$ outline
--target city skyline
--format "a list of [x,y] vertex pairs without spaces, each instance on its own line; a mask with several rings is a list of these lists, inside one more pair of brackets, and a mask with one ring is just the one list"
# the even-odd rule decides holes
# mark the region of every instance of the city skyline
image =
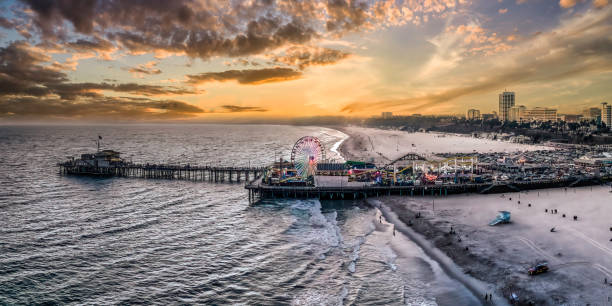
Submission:
[[0,24],[0,120],[57,120],[130,121],[264,119],[318,116],[348,116],[365,117],[383,112],[431,115],[465,114],[467,109],[479,109],[483,114],[497,109],[497,95],[506,89],[517,93],[516,105],[553,108],[563,114],[577,114],[611,100],[609,85],[612,81],[612,7],[607,0],[572,1],[504,0],[493,1],[445,0],[423,1],[235,1],[176,1],[167,3],[86,1],[11,1],[1,3]]

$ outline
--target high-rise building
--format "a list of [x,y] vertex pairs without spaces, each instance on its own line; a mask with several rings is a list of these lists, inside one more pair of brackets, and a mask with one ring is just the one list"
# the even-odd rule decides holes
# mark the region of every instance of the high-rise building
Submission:
[[611,105],[606,102],[602,102],[601,117],[601,122],[605,124],[608,127],[612,127],[612,105]]
[[480,110],[474,109],[469,109],[467,112],[466,120],[479,120],[481,117]]
[[508,121],[509,119],[509,109],[515,105],[515,93],[513,92],[504,92],[500,94],[499,95],[499,119],[502,121]]

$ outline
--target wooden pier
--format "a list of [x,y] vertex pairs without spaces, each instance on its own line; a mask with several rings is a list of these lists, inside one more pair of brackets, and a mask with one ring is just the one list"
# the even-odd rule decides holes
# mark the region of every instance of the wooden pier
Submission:
[[198,181],[238,183],[242,181],[247,182],[257,179],[263,174],[265,167],[236,167],[176,165],[154,164],[124,164],[115,166],[103,167],[80,166],[70,161],[58,164],[60,174],[65,175],[81,175],[94,176],[117,177],[131,177],[147,179],[172,179]]
[[584,177],[564,180],[556,179],[531,182],[487,183],[475,184],[420,185],[416,186],[381,186],[379,185],[342,187],[288,186],[277,186],[264,184],[259,180],[248,183],[245,187],[248,191],[249,203],[255,203],[262,199],[289,198],[313,198],[329,200],[350,200],[362,198],[397,195],[398,196],[445,196],[450,194],[477,193],[485,194],[492,193],[498,193],[517,192],[537,189],[597,185],[612,181],[612,177]]

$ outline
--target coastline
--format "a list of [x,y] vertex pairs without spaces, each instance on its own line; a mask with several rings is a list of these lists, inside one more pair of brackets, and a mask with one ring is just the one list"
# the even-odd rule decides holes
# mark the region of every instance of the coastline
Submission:
[[[523,219],[504,227],[488,227],[486,218],[493,218],[500,207],[494,207],[490,204],[497,202],[500,195],[484,196],[467,194],[447,197],[443,200],[436,197],[402,197],[392,196],[366,200],[371,205],[379,208],[389,222],[394,223],[398,230],[416,242],[433,258],[446,268],[449,273],[473,292],[477,296],[482,296],[487,288],[494,292],[494,304],[510,300],[511,294],[517,294],[520,305],[588,304],[597,305],[611,305],[612,287],[603,284],[604,278],[612,279],[612,245],[602,245],[605,241],[603,236],[597,241],[581,244],[579,235],[584,235],[575,228],[577,224],[567,224],[567,218],[559,227],[564,232],[577,234],[552,237],[559,238],[550,243],[549,224],[556,224],[562,221],[539,220],[546,217],[543,211],[538,211],[539,215],[530,218],[531,211],[518,212]],[[341,143],[339,151],[345,159],[369,157],[376,160],[381,158],[374,154],[383,155],[376,151],[370,140],[371,136],[345,128],[340,130],[350,137]],[[525,269],[539,261],[549,261],[552,271],[543,275],[528,277]],[[556,205],[536,198],[542,192],[552,193],[563,200],[563,195],[559,193],[563,188],[530,192],[530,197],[545,205]],[[610,216],[612,209],[601,211],[597,209],[585,217],[597,219],[597,214]],[[605,202],[608,198],[607,191],[598,189],[596,193]],[[508,194],[508,198],[517,197],[528,197],[529,191],[516,194]],[[514,208],[514,201],[503,199],[502,204]],[[571,203],[567,205],[558,204],[561,210],[572,210]],[[598,220],[598,227],[603,228],[605,222]],[[579,244],[581,251],[570,250]],[[439,209],[432,210],[434,201]],[[461,267],[459,271],[453,270],[453,266]],[[610,256],[609,262],[604,256]],[[477,282],[469,281],[471,277]],[[455,234],[451,234],[451,226]],[[586,192],[584,188],[579,192]]]
[[365,201],[372,206],[377,207],[386,220],[394,225],[397,230],[419,246],[432,260],[436,261],[445,273],[450,277],[465,286],[472,294],[480,299],[485,305],[488,302],[482,299],[484,294],[491,294],[491,302],[496,301],[492,304],[499,305],[509,305],[505,299],[499,295],[493,283],[488,283],[476,278],[469,273],[465,273],[453,258],[441,248],[430,240],[430,237],[425,236],[420,228],[415,227],[414,223],[407,221],[411,219],[406,214],[408,211],[399,210],[399,214],[395,210],[390,208],[386,202],[382,199],[375,200],[369,199]]

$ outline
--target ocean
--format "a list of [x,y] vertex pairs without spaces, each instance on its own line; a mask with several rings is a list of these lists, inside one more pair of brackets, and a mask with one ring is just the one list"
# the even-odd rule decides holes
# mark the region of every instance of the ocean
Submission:
[[342,160],[335,150],[346,135],[330,128],[262,125],[164,125],[16,126],[0,126],[0,304],[241,304],[334,305],[355,304],[400,305],[477,305],[481,303],[462,285],[451,279],[415,243],[400,235],[394,236],[391,225],[379,220],[380,212],[360,201],[268,200],[250,206],[243,183],[222,183],[126,178],[101,178],[61,176],[55,164],[71,156],[95,152],[98,135],[102,136],[102,147],[122,152],[124,158],[135,162],[262,166],[282,156],[288,160],[293,143],[302,136],[310,135],[320,138],[332,159]]

